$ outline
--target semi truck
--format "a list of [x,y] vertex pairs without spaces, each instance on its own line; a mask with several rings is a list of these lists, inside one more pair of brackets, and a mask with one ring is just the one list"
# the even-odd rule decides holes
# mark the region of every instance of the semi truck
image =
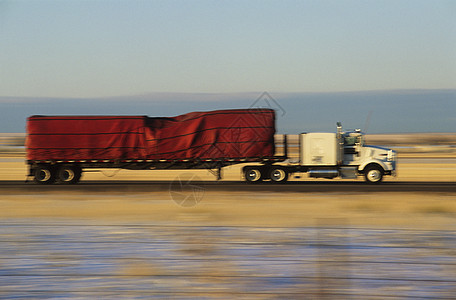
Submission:
[[363,134],[360,130],[343,131],[341,124],[337,122],[337,131],[333,133],[312,132],[298,134],[298,157],[290,157],[289,150],[288,135],[282,135],[281,152],[275,142],[275,111],[271,109],[235,109],[204,112],[195,112],[173,117],[123,116],[32,116],[27,119],[26,152],[27,156],[28,174],[37,184],[74,184],[79,182],[84,171],[109,168],[137,170],[206,169],[213,171],[217,178],[222,179],[222,168],[236,164],[245,164],[241,169],[244,180],[251,183],[265,182],[285,183],[291,175],[298,173],[307,173],[309,177],[332,179],[337,177],[354,179],[363,176],[367,183],[380,183],[386,175],[395,176],[397,160],[396,151],[382,147],[366,145]]

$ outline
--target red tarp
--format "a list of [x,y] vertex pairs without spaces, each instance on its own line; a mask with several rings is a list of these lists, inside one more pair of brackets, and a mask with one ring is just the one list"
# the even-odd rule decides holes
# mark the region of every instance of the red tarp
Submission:
[[27,118],[27,139],[26,143],[28,160],[105,160],[128,159],[208,159],[270,157],[274,155],[275,114],[272,109],[244,109],[242,110],[222,110],[207,112],[195,112],[175,117],[165,118],[151,118],[144,116],[34,116]]

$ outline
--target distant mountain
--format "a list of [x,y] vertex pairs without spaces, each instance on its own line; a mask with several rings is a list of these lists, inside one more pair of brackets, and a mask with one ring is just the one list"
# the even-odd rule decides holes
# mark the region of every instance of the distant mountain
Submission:
[[334,131],[336,122],[341,121],[345,128],[363,128],[368,125],[368,133],[452,132],[456,132],[456,89],[449,90],[397,90],[329,93],[246,93],[154,93],[143,95],[91,99],[67,98],[40,98],[0,97],[0,132],[25,132],[25,119],[31,115],[128,115],[173,116],[189,112],[234,108],[267,107],[276,109],[278,133],[294,133],[318,131]]

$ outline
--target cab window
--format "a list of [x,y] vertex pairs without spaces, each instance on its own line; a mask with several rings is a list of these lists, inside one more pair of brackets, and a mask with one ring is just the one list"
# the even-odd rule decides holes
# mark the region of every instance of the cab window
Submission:
[[355,145],[356,141],[356,137],[350,136],[345,136],[344,139],[344,141],[345,139],[344,144],[348,146],[352,146]]

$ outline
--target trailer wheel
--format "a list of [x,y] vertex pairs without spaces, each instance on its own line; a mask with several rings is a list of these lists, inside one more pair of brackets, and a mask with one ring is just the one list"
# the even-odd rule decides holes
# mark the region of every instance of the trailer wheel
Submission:
[[288,172],[284,169],[281,167],[273,167],[270,172],[270,178],[272,182],[278,183],[282,183],[287,181],[288,177]]
[[51,184],[55,182],[55,173],[54,169],[48,166],[40,166],[35,169],[34,170],[33,174],[34,178],[34,182],[38,183],[39,184]]
[[82,171],[79,167],[73,166],[62,166],[58,169],[57,176],[58,182],[62,184],[73,184],[78,183],[81,177]]
[[244,176],[246,181],[253,183],[261,182],[263,178],[262,173],[260,168],[256,167],[246,167],[244,170]]
[[364,174],[366,182],[374,184],[377,184],[381,182],[383,178],[384,172],[383,168],[377,165],[373,165],[369,166],[365,169]]

